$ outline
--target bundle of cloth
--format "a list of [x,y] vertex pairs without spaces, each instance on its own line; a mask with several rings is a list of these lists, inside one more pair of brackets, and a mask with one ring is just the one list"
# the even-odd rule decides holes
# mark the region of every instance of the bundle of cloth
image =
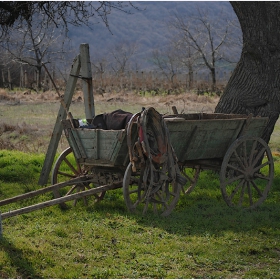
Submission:
[[84,128],[97,129],[97,128],[107,130],[117,130],[124,129],[129,121],[133,115],[132,113],[124,111],[120,109],[119,109],[110,113],[106,113],[100,114],[95,116],[92,121],[84,124],[80,124],[79,126],[80,128]]

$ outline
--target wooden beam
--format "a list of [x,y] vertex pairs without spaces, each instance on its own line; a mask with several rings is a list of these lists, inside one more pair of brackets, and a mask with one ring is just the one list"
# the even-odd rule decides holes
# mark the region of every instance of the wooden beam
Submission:
[[23,194],[18,195],[11,198],[8,198],[0,201],[0,206],[1,206],[17,202],[21,200],[28,199],[42,194],[56,190],[57,190],[64,187],[83,183],[92,182],[92,179],[87,179],[87,177],[78,177],[65,182],[59,183],[46,187],[33,191]]
[[47,185],[48,179],[56,153],[59,141],[61,137],[62,132],[62,128],[61,121],[66,119],[67,113],[65,109],[69,110],[69,107],[71,103],[77,81],[81,66],[80,55],[78,55],[73,62],[72,67],[67,83],[64,96],[64,99],[60,107],[55,124],[50,142],[48,148],[43,166],[38,183],[40,185]]
[[83,88],[84,101],[85,109],[85,113],[86,119],[92,119],[95,115],[94,99],[93,92],[93,86],[92,75],[90,58],[89,51],[89,45],[87,44],[81,44],[80,47],[81,68],[81,73]]
[[2,223],[2,219],[1,212],[0,213],[0,239],[2,237],[3,233]]
[[31,212],[37,210],[54,205],[60,204],[60,203],[69,201],[81,198],[87,196],[92,195],[96,193],[100,193],[106,191],[115,189],[123,187],[122,186],[122,181],[118,182],[117,182],[110,185],[106,185],[95,188],[88,190],[65,196],[60,198],[53,199],[48,201],[25,207],[20,209],[14,210],[1,214],[0,221],[10,217]]

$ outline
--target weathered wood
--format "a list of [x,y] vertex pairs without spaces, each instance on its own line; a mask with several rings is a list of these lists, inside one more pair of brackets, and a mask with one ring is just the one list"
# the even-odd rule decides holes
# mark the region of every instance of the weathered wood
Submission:
[[2,220],[18,215],[28,213],[37,210],[45,208],[51,206],[59,204],[63,202],[65,202],[81,198],[87,196],[92,195],[96,193],[100,193],[106,191],[115,189],[123,187],[122,186],[122,182],[118,182],[110,185],[106,185],[95,188],[77,193],[75,194],[69,195],[59,198],[54,199],[44,202],[29,206],[19,209],[11,211],[1,214],[1,216]]
[[90,58],[89,51],[89,45],[87,44],[81,44],[80,46],[81,66],[81,73],[83,88],[84,101],[85,109],[85,115],[87,119],[92,119],[95,115],[94,101],[93,90],[92,75]]
[[5,199],[0,201],[0,206],[6,205],[12,203],[22,200],[31,198],[39,195],[42,194],[56,190],[57,190],[66,186],[69,186],[80,183],[84,183],[92,180],[85,177],[78,177],[80,178],[75,178],[65,182],[60,183],[47,187],[37,190],[33,191],[10,198]]
[[[211,114],[209,116],[205,114],[201,115],[197,115],[193,114],[192,116],[187,116],[181,115],[177,122],[175,117],[169,120],[167,117],[165,120],[170,133],[171,142],[179,161],[184,162],[192,160],[223,158],[228,148],[240,135],[245,125],[246,125],[245,132],[244,130],[245,135],[259,137],[261,136],[265,127],[268,118],[252,118],[248,123],[246,117],[241,117],[237,115],[229,118],[225,118],[221,115]],[[185,116],[186,120],[182,121]]]
[[[123,165],[123,159],[128,152],[125,129],[119,130],[86,129],[78,128],[74,128],[69,124],[69,120],[65,120],[62,122],[65,132],[66,136],[70,146],[72,147],[75,157],[80,160],[82,157],[86,163],[90,161],[108,165]],[[119,158],[121,162],[117,160]]]
[[0,239],[2,236],[3,231],[2,226],[2,220],[1,211],[0,214]]
[[64,107],[65,104],[68,110],[71,103],[79,73],[81,65],[80,62],[80,54],[74,60],[70,74],[68,80],[64,96],[64,103],[60,107],[54,128],[51,139],[49,144],[44,163],[40,176],[38,183],[40,185],[47,185],[48,177],[50,173],[55,156],[60,138],[62,133],[62,128],[61,121],[66,118],[67,113]]

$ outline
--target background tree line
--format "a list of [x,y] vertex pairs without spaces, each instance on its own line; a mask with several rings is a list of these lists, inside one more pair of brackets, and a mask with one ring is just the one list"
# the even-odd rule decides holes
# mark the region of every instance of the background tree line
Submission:
[[[229,80],[217,106],[214,112],[221,113],[248,114],[268,117],[269,121],[262,137],[268,143],[276,122],[279,118],[280,106],[280,74],[279,70],[280,52],[280,2],[276,1],[234,1],[230,3],[238,19],[242,32],[242,49],[240,58]],[[39,1],[26,2],[0,1],[0,9],[1,45],[6,43],[4,36],[10,36],[15,28],[23,27],[23,31],[33,27],[33,22],[46,16],[46,20],[41,22],[38,28],[51,26],[60,27],[54,30],[63,30],[67,33],[69,25],[80,26],[84,25],[88,26],[94,21],[102,21],[109,28],[107,16],[114,10],[120,10],[126,13],[131,13],[131,9],[138,9],[129,2],[94,2],[80,1],[68,2],[64,1],[54,2]],[[194,54],[200,54],[196,61],[204,63],[212,74],[212,85],[215,89],[215,76],[216,62],[225,57],[221,48],[228,36],[228,28],[221,33],[218,40],[214,41],[211,25],[206,23],[202,12],[199,21],[208,32],[201,39],[210,38],[210,42],[200,45],[200,29],[195,35],[189,27],[188,16],[172,20],[172,26],[183,32],[180,39],[184,39],[184,44],[188,44],[188,48],[184,48],[184,54],[195,59]],[[33,36],[33,61],[36,61],[36,67],[41,68],[40,59],[47,57],[45,53],[35,52],[41,37],[37,40]],[[168,56],[175,48],[167,49],[167,54],[158,56],[158,65],[162,64],[163,60],[167,61],[168,68],[167,73],[173,73],[177,66],[168,62]],[[228,47],[232,46],[233,42],[238,42],[237,38],[233,41],[228,43]],[[17,41],[26,42],[24,36]],[[43,59],[43,65],[49,60]],[[96,64],[100,59],[94,58]],[[202,55],[201,50],[207,51]],[[167,66],[161,68],[166,70]],[[227,26],[225,23],[222,27]],[[39,54],[38,58],[35,54]]]
[[[238,54],[230,52],[230,47],[242,40],[236,40],[238,26],[236,22],[226,19],[221,10],[219,22],[208,15],[207,11],[197,8],[196,14],[186,20],[177,14],[171,15],[169,19],[165,21],[166,29],[169,34],[169,41],[167,45],[154,49],[146,58],[150,69],[140,69],[136,56],[140,51],[136,42],[125,41],[108,49],[105,57],[96,52],[92,54],[92,65],[95,81],[95,87],[102,91],[111,90],[146,90],[155,92],[177,90],[176,92],[184,90],[196,89],[203,91],[220,92],[238,59]],[[52,88],[43,67],[47,67],[51,72],[56,74],[55,78],[61,86],[66,79],[72,60],[75,54],[70,41],[65,34],[65,30],[58,31],[54,22],[48,20],[48,14],[42,14],[43,20],[35,17],[32,22],[28,21],[24,24],[15,25],[10,31],[3,36],[1,42],[2,53],[0,57],[0,69],[2,73],[2,79],[0,79],[0,86],[8,87],[19,86],[37,90]]]

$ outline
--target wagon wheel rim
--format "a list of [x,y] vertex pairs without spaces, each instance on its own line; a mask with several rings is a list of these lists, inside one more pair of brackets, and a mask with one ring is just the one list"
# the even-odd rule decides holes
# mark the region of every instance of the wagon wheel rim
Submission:
[[[82,176],[83,176],[89,173],[85,166],[79,163],[74,156],[73,151],[71,147],[69,147],[62,152],[56,161],[52,172],[51,181],[52,184],[55,184]],[[80,192],[94,187],[92,183],[77,183],[79,184],[72,185],[68,191],[63,195],[69,195],[75,192]],[[94,194],[95,200],[97,203],[103,199],[106,192],[103,192]],[[53,193],[55,198],[58,198],[62,196],[59,190],[54,190]],[[63,208],[67,207],[66,203],[62,203],[59,205]],[[84,204],[87,205],[86,197],[83,197]],[[74,200],[74,207],[76,204],[78,200]]]
[[196,166],[193,168],[187,168],[183,167],[183,169],[181,172],[186,179],[187,177],[187,179],[190,184],[189,184],[187,189],[185,191],[185,186],[182,186],[182,192],[185,194],[190,194],[193,190],[197,183],[200,173],[201,169],[200,166]]
[[175,182],[171,183],[166,180],[161,181],[156,184],[151,185],[154,179],[153,178],[154,174],[151,172],[152,168],[146,161],[146,166],[139,172],[133,172],[131,162],[127,167],[124,177],[123,184],[123,193],[125,202],[127,207],[130,212],[139,212],[145,214],[150,211],[162,216],[167,216],[172,212],[176,205],[179,199],[180,195],[180,186]]
[[220,175],[220,184],[222,195],[228,206],[249,209],[253,209],[263,203],[267,196],[272,184],[274,176],[274,164],[271,152],[267,144],[263,139],[255,137],[242,137],[233,142],[233,143],[228,150],[223,160]]

